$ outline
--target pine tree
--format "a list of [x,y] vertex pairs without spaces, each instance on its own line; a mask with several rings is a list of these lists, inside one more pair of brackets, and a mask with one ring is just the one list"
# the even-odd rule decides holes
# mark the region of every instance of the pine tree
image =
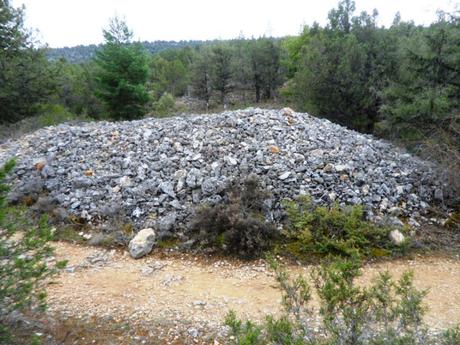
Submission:
[[208,109],[212,93],[211,74],[211,59],[209,50],[206,48],[204,48],[200,51],[199,51],[191,67],[191,78],[192,94],[202,100],[206,102],[206,108]]
[[220,92],[220,103],[225,105],[225,98],[231,88],[232,74],[231,62],[232,56],[232,51],[230,47],[222,45],[218,45],[213,48],[211,58],[212,67],[211,82],[212,80],[213,89]]
[[51,95],[55,92],[55,72],[46,59],[44,50],[35,48],[29,33],[24,27],[24,8],[13,8],[8,0],[0,0],[0,122],[15,122],[29,116],[36,115],[39,103],[46,103]]
[[105,40],[105,44],[101,50],[97,52],[95,61],[99,68],[97,73],[98,87],[97,94],[105,104],[110,117],[116,120],[129,120],[142,117],[145,112],[145,107],[149,99],[146,87],[146,83],[148,78],[148,59],[144,49],[140,43],[130,43],[133,35],[124,21],[114,17],[110,22],[109,29],[103,31]]

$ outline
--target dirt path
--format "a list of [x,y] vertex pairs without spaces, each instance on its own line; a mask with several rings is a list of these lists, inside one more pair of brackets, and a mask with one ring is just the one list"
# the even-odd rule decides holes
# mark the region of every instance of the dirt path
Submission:
[[[184,323],[192,336],[203,327],[218,328],[227,312],[231,309],[235,310],[240,316],[258,319],[269,313],[275,314],[280,311],[280,294],[273,277],[263,261],[247,263],[239,262],[209,260],[190,256],[170,256],[158,253],[139,260],[134,260],[121,251],[108,251],[99,248],[83,247],[66,243],[56,243],[57,257],[69,259],[68,269],[48,288],[50,311],[78,317],[112,317],[115,321],[128,319],[135,323],[148,320],[159,323],[172,322],[177,328]],[[364,269],[363,281],[368,282],[380,271],[387,269],[396,277],[409,268],[415,271],[415,284],[418,288],[430,289],[425,303],[430,307],[425,320],[432,328],[444,328],[460,323],[460,259],[431,257],[415,258],[367,265]],[[309,273],[311,267],[290,266],[290,271]]]

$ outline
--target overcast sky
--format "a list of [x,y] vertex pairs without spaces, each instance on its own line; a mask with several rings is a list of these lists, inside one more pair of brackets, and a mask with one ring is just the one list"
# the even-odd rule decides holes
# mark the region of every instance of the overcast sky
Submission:
[[[224,39],[237,37],[241,35],[247,37],[267,35],[274,36],[297,35],[304,24],[312,24],[315,20],[324,25],[329,10],[336,6],[338,0],[157,0],[12,0],[13,6],[26,5],[26,26],[40,30],[39,40],[53,47],[70,46],[102,42],[102,28],[106,26],[109,18],[115,15],[125,17],[129,26],[134,32],[136,39],[151,41],[156,40],[188,40],[193,39],[202,40],[220,38]],[[403,20],[413,20],[418,24],[427,24],[434,20],[437,8],[450,11],[458,4],[460,0],[356,0],[357,12],[364,10],[371,12],[374,7],[379,10],[379,24],[389,26],[396,12],[400,11]]]

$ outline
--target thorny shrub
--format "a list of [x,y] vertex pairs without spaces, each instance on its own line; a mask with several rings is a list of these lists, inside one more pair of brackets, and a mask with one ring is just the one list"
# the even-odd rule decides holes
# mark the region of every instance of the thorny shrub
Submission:
[[277,236],[278,231],[272,223],[265,221],[264,212],[264,202],[269,196],[263,189],[258,178],[254,176],[250,176],[241,183],[235,182],[230,184],[223,202],[212,206],[205,206],[198,210],[194,221],[191,228],[198,233],[198,238],[201,245],[214,247],[222,249],[226,253],[240,256],[244,258],[249,258],[258,256],[271,247],[273,241]]

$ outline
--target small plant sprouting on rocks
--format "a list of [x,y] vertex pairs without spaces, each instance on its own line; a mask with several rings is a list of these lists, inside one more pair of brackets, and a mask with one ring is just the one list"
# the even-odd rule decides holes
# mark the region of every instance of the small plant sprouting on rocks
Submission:
[[260,256],[263,252],[271,247],[273,241],[276,237],[278,232],[275,226],[264,219],[264,200],[268,199],[268,194],[263,190],[257,177],[251,175],[241,183],[235,183],[231,184],[228,190],[227,196],[224,202],[216,205],[203,207],[198,210],[195,221],[191,228],[198,233],[198,238],[202,244],[223,249],[225,253],[236,255],[246,258],[250,258]]
[[46,279],[54,275],[66,265],[64,261],[50,265],[49,261],[54,255],[49,242],[52,238],[52,233],[46,217],[41,217],[38,224],[30,224],[23,210],[19,208],[8,208],[6,199],[9,189],[5,182],[7,176],[15,166],[15,161],[10,159],[0,170],[0,305],[0,343],[10,343],[10,336],[7,325],[6,319],[13,311],[32,310],[42,310],[46,305],[46,295],[44,287]]
[[[357,205],[346,207],[342,207],[337,204],[330,206],[315,206],[309,196],[302,196],[298,200],[285,202],[285,206],[289,224],[288,241],[287,248],[292,254],[304,256],[310,253],[325,255],[329,254],[348,257],[354,256],[389,255],[394,247],[389,238],[390,228],[373,223],[365,220],[363,208]],[[401,246],[398,250],[403,250],[406,246]]]
[[[418,291],[413,284],[413,275],[410,271],[406,272],[396,281],[386,272],[380,273],[368,288],[357,284],[356,280],[361,274],[360,263],[357,259],[339,260],[315,269],[311,275],[312,286],[302,275],[292,279],[282,266],[273,259],[269,259],[277,281],[283,294],[284,314],[278,318],[268,315],[264,324],[258,325],[246,320],[244,324],[232,311],[227,317],[226,324],[230,329],[231,340],[236,344],[306,344],[351,345],[413,345],[458,344],[460,332],[458,327],[448,330],[441,334],[430,334],[423,322],[425,308],[422,301],[427,291]],[[313,290],[319,298],[319,308],[316,314],[311,304]]]

